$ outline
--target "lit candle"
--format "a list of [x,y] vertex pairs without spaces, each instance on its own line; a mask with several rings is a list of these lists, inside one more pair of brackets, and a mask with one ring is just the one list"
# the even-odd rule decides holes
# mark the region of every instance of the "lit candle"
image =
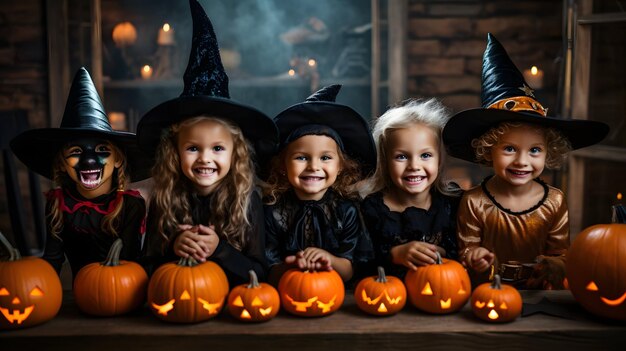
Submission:
[[168,23],[165,23],[160,30],[159,30],[157,43],[160,45],[173,45],[175,44],[174,35],[174,31]]
[[530,88],[537,89],[541,89],[543,86],[543,80],[544,72],[540,69],[535,66],[533,66],[529,69],[524,70],[523,75],[526,82]]
[[288,75],[293,77],[294,75],[295,77],[295,73],[296,73],[294,69],[289,69],[288,71]]
[[110,121],[111,127],[115,130],[125,130],[126,128],[126,117],[124,113],[122,112],[109,112],[108,117],[109,123]]
[[308,60],[308,64],[310,67],[314,67],[316,64],[316,63],[315,59],[310,59]]
[[153,71],[152,67],[149,65],[144,65],[141,70],[141,75],[142,79],[147,80],[151,78]]

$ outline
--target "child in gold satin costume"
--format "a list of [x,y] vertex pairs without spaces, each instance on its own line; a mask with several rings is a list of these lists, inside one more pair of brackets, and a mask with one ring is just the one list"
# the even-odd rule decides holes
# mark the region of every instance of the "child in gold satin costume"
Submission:
[[608,132],[608,126],[603,123],[586,120],[566,120],[547,116],[547,110],[537,101],[532,88],[528,86],[500,43],[490,33],[483,61],[482,90],[483,108],[464,111],[454,115],[443,130],[443,137],[448,153],[452,156],[493,167],[494,174],[464,194],[458,210],[458,229],[459,259],[469,270],[474,283],[482,282],[499,273],[504,281],[508,281],[521,288],[559,289],[563,287],[565,254],[570,242],[567,204],[563,192],[543,182],[539,177],[545,168],[556,169],[561,165],[568,151],[595,144],[603,139]]

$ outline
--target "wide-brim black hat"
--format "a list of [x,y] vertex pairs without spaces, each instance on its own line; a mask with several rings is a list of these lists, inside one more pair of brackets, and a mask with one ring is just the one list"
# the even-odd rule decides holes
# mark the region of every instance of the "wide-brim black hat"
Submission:
[[10,143],[12,151],[28,168],[49,179],[53,179],[53,165],[58,156],[59,151],[69,142],[81,138],[96,138],[110,141],[125,153],[127,162],[126,169],[131,181],[139,181],[149,177],[152,161],[149,156],[139,148],[136,137],[134,133],[113,130],[108,120],[102,103],[89,74],[85,68],[80,68],[76,74],[72,83],[66,104],[64,114],[59,128],[47,128],[27,130],[13,138]]
[[312,95],[303,102],[289,107],[278,114],[274,119],[280,134],[280,147],[284,147],[288,139],[295,130],[307,125],[321,125],[329,127],[338,134],[349,157],[359,163],[361,172],[365,176],[369,175],[376,167],[376,147],[367,121],[358,113],[348,106],[335,103],[335,99],[342,85],[331,85],[320,90]]
[[187,67],[184,76],[184,89],[179,97],[162,103],[152,109],[143,116],[138,124],[137,131],[140,146],[144,151],[154,154],[160,142],[162,132],[173,124],[178,123],[188,118],[203,115],[226,119],[231,121],[241,129],[244,135],[252,144],[255,149],[258,163],[262,163],[267,161],[275,151],[278,143],[278,131],[271,118],[255,108],[231,100],[229,94],[228,79],[221,61],[218,44],[212,24],[200,4],[195,0],[189,0],[193,22],[192,46]]
[[609,127],[605,123],[588,120],[566,119],[547,116],[547,110],[536,99],[534,90],[526,82],[523,76],[509,57],[504,48],[492,34],[488,34],[487,46],[483,57],[482,74],[482,90],[481,95],[482,107],[463,111],[456,114],[448,121],[443,131],[443,140],[449,155],[472,162],[476,162],[474,150],[471,144],[472,140],[479,137],[493,127],[505,121],[529,123],[557,129],[568,139],[573,149],[577,149],[595,144],[601,141],[609,133]]

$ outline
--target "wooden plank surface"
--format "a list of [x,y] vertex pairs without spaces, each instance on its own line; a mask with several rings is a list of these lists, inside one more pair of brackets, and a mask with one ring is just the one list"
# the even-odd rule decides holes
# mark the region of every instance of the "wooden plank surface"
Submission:
[[499,325],[485,323],[475,318],[467,304],[460,312],[448,315],[428,315],[408,306],[396,316],[378,318],[363,314],[357,307],[352,296],[348,295],[341,309],[331,316],[307,319],[291,316],[282,311],[271,321],[259,324],[245,324],[237,321],[224,311],[216,318],[199,324],[178,325],[161,322],[151,315],[147,308],[126,316],[110,318],[96,318],[83,315],[77,308],[70,293],[66,294],[59,316],[45,324],[27,329],[0,332],[1,350],[141,350],[204,349],[249,350],[253,349],[270,350],[312,350],[316,349],[375,350],[386,349],[409,350],[492,349],[503,350],[554,349],[583,350],[624,350],[619,345],[626,342],[626,323],[606,321],[589,315],[576,304],[568,291],[544,292],[524,291],[524,302],[536,302],[545,297],[571,312],[573,319],[567,319],[541,314],[520,318],[511,323]]

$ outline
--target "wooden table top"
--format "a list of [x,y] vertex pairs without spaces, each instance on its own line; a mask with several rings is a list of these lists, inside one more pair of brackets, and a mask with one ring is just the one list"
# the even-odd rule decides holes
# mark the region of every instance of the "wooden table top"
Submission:
[[341,309],[329,316],[317,318],[303,318],[292,316],[283,311],[269,322],[253,324],[239,322],[224,311],[216,318],[201,323],[181,325],[165,323],[155,318],[147,308],[125,316],[106,318],[96,318],[82,314],[77,307],[70,292],[65,293],[63,305],[57,317],[41,325],[26,329],[0,332],[0,350],[103,350],[138,349],[153,350],[180,348],[188,350],[222,347],[231,350],[274,349],[278,350],[351,349],[430,349],[556,349],[567,345],[568,351],[573,349],[596,350],[626,349],[621,343],[626,343],[626,322],[609,321],[592,316],[579,306],[568,291],[521,291],[525,303],[535,303],[545,298],[556,307],[569,314],[568,318],[556,317],[541,313],[530,315],[505,324],[489,324],[474,317],[468,304],[459,312],[447,315],[432,315],[421,312],[408,304],[397,316],[377,317],[366,315],[358,309],[352,295],[348,293]]

